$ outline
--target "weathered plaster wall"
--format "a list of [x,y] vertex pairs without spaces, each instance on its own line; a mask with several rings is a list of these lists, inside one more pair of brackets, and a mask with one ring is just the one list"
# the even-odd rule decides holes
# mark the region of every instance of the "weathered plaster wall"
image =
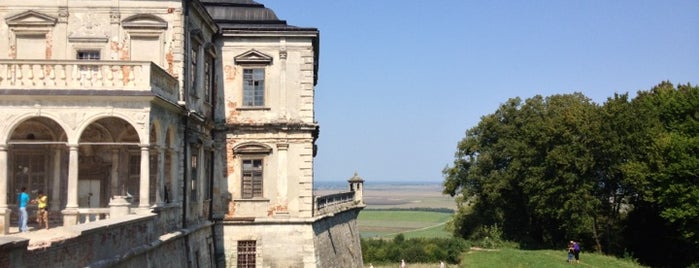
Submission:
[[222,240],[224,247],[219,249],[219,254],[226,257],[218,262],[223,267],[236,267],[237,257],[237,242],[243,240],[254,240],[257,244],[256,257],[257,267],[269,268],[278,267],[309,268],[337,267],[362,267],[363,263],[360,240],[356,219],[362,207],[346,210],[330,216],[307,221],[298,221],[290,220],[286,222],[282,220],[252,223],[240,223],[224,222],[217,227],[223,235],[216,238]]
[[256,262],[258,267],[262,268],[291,267],[322,267],[315,265],[314,236],[311,223],[278,223],[261,224],[259,223],[253,224],[242,224],[230,225],[224,222],[222,226],[222,236],[224,248],[221,249],[225,256],[225,267],[236,267],[237,259],[237,243],[241,240],[255,240],[257,248]]

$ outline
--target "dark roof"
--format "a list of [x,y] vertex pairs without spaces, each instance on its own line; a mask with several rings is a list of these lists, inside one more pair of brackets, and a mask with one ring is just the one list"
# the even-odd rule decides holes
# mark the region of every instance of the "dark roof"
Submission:
[[280,20],[272,10],[257,2],[250,0],[200,0],[216,23],[223,29],[244,29],[267,30],[317,30],[314,28],[302,28],[286,24],[286,20]]

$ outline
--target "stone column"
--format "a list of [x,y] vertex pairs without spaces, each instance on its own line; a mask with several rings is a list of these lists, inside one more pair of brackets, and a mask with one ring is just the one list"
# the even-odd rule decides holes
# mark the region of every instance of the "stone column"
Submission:
[[57,146],[54,150],[53,165],[53,171],[52,192],[50,193],[51,197],[50,207],[50,211],[58,211],[60,208],[60,195],[61,165],[60,167],[61,161],[61,148]]
[[120,192],[119,185],[119,163],[120,163],[119,159],[119,155],[120,151],[117,149],[113,149],[112,152],[111,160],[110,181],[110,195],[112,196],[125,195],[125,193]]
[[164,203],[164,198],[165,176],[165,148],[160,147],[156,150],[158,151],[157,168],[158,168],[157,173],[157,177],[156,198],[156,206],[162,206]]
[[8,172],[7,165],[8,167],[7,146],[5,145],[0,145],[0,235],[5,235],[9,233],[11,211],[8,207],[7,202],[7,185],[9,180],[8,176]]
[[143,208],[147,209],[150,205],[149,202],[149,190],[150,182],[149,159],[150,155],[148,145],[142,145],[141,148],[140,178],[139,195],[139,208]]
[[78,211],[78,173],[79,167],[78,163],[79,159],[78,151],[79,147],[77,144],[69,144],[69,162],[67,196],[67,202],[66,209],[62,210],[64,221],[64,226],[77,225],[79,216]]
[[280,112],[284,117],[288,116],[287,94],[290,94],[287,90],[286,75],[287,77],[287,59],[288,55],[286,43],[286,38],[282,37],[280,40],[280,49],[279,53],[280,65],[279,77],[280,81],[279,82],[280,88],[279,92],[280,100]]
[[169,148],[168,153],[170,156],[170,184],[170,194],[169,198],[171,203],[177,203],[179,198],[178,192],[180,188],[178,181],[178,163],[181,163],[181,161],[177,159],[177,152],[174,148]]
[[[275,216],[288,216],[288,209],[288,168],[289,164],[287,159],[289,144],[287,143],[278,143],[277,146],[277,180],[277,191],[279,200],[276,202],[286,208],[286,211],[280,210],[275,211],[275,215]],[[282,214],[280,215],[276,215],[277,214]]]

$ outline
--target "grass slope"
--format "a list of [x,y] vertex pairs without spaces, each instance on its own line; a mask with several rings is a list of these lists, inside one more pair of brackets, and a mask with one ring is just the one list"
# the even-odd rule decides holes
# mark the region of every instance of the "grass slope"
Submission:
[[[644,266],[620,259],[599,254],[592,254],[582,253],[580,257],[580,263],[567,264],[567,252],[564,250],[522,250],[505,248],[496,250],[472,250],[463,254],[461,264],[457,265],[452,264],[448,264],[447,267],[467,267],[490,268],[499,268],[503,267],[514,268],[528,268],[532,267],[543,268],[588,268],[592,267],[607,268],[640,268]],[[439,263],[408,263],[406,267],[413,268],[424,268],[439,267]],[[398,263],[392,264],[374,264],[374,268],[393,268],[398,267]],[[369,268],[369,263],[364,265]]]
[[631,268],[644,267],[637,264],[605,255],[589,253],[581,253],[580,258],[580,263],[571,264],[567,263],[567,253],[564,249],[558,250],[522,250],[506,248],[492,251],[480,250],[472,250],[462,255],[461,267],[512,267],[516,268],[541,267],[550,267],[554,268],[559,267],[563,268],[578,267],[610,267]]

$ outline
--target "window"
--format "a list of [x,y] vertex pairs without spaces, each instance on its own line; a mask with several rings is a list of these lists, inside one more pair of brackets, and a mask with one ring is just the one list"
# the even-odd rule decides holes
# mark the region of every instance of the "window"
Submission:
[[195,46],[191,51],[190,68],[190,75],[191,87],[190,93],[192,96],[196,96],[197,80],[197,69],[198,47]]
[[244,69],[243,74],[243,84],[243,100],[244,106],[264,106],[264,92],[265,94],[264,86],[265,70],[257,68],[255,69]]
[[242,159],[242,183],[241,187],[242,191],[242,198],[247,199],[258,197],[263,197],[263,159]]
[[[198,174],[199,158],[197,153],[193,153],[191,156],[191,168],[190,166],[191,175],[190,180],[191,178],[191,187],[190,185],[191,193],[191,201],[197,201],[198,198],[197,193],[197,182]],[[192,146],[193,150],[197,150],[195,146]]]
[[256,262],[256,241],[252,240],[253,241],[248,240],[246,241],[238,241],[237,258],[237,268],[255,268]]
[[214,69],[213,58],[209,57],[207,57],[205,64],[205,86],[204,97],[206,102],[212,103],[212,93],[214,82],[214,75],[213,77]]
[[81,60],[100,60],[100,51],[96,50],[87,50],[83,51],[77,51],[76,55],[76,59]]
[[[98,78],[99,66],[95,65],[80,65],[79,67],[81,79],[86,80],[92,80]],[[78,50],[76,53],[76,59],[86,61],[95,61],[100,60],[100,50]]]

